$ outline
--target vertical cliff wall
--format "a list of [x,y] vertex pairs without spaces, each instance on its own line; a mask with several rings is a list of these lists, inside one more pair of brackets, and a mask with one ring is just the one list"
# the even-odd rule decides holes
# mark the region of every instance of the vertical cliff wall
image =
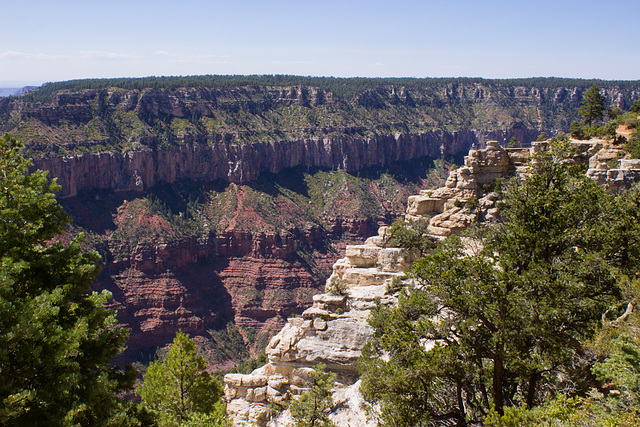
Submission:
[[466,154],[473,147],[480,147],[489,139],[504,141],[514,136],[524,143],[528,143],[538,135],[538,131],[520,128],[513,128],[507,131],[484,131],[434,132],[418,134],[398,134],[366,138],[313,138],[291,141],[267,142],[238,145],[223,143],[212,145],[185,145],[177,148],[135,151],[122,154],[109,152],[62,157],[54,156],[35,160],[35,167],[50,171],[50,177],[57,179],[62,188],[59,197],[75,196],[81,191],[99,189],[144,191],[159,183],[171,183],[184,179],[204,181],[220,180],[238,183],[252,182],[265,172],[277,173],[289,168],[297,167],[338,169],[353,172],[369,167],[385,167],[395,162],[410,160],[422,157],[440,158]]

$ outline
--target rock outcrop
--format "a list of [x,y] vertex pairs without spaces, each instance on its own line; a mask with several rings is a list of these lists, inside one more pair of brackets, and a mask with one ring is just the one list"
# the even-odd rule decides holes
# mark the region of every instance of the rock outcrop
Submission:
[[495,180],[515,173],[517,168],[521,165],[523,151],[528,153],[529,149],[510,150],[512,155],[495,141],[487,141],[487,149],[477,150],[471,150],[465,158],[463,166],[450,172],[444,187],[433,190],[424,190],[418,195],[409,197],[406,219],[411,220],[417,220],[425,216],[430,217],[429,230],[434,236],[445,237],[452,233],[457,233],[467,228],[470,224],[478,221],[495,219],[497,214],[495,203],[498,196],[492,192]]
[[[403,270],[411,261],[401,249],[383,247],[385,231],[384,226],[375,238],[370,238],[364,245],[349,245],[346,249],[346,256],[334,264],[332,276],[328,280],[327,288],[336,289],[333,293],[314,295],[312,307],[304,311],[301,317],[289,318],[286,325],[270,342],[266,350],[269,360],[268,364],[248,375],[230,374],[225,376],[225,394],[228,412],[236,425],[264,425],[270,416],[270,403],[280,404],[308,389],[309,373],[317,363],[323,362],[329,370],[337,373],[336,380],[342,394],[347,394],[346,387],[354,385],[358,378],[356,362],[364,345],[373,331],[366,321],[370,310],[376,304],[376,300],[384,304],[393,303],[394,297],[386,293],[387,287],[394,278],[401,280],[405,277]],[[360,408],[353,408],[347,403],[351,400],[344,398],[342,416],[348,413],[352,417],[363,419]]]
[[629,158],[628,154],[618,147],[614,147],[599,143],[591,147],[589,151],[591,155],[589,158],[587,176],[610,190],[615,192],[620,190],[629,188],[632,184],[640,181],[640,159],[633,159]]
[[[236,426],[266,425],[273,415],[269,405],[273,403],[279,404],[304,392],[309,386],[309,373],[317,363],[321,362],[337,375],[334,392],[335,409],[330,416],[336,421],[357,419],[360,426],[369,424],[363,413],[361,398],[344,399],[344,395],[359,396],[356,361],[372,331],[366,320],[375,300],[382,304],[394,304],[396,300],[389,287],[397,289],[398,282],[405,284],[409,281],[402,271],[413,262],[415,255],[401,249],[387,247],[386,227],[381,227],[377,236],[370,237],[363,245],[347,245],[344,257],[334,264],[332,276],[327,280],[327,290],[342,289],[343,293],[314,295],[314,305],[305,311],[300,318],[290,318],[285,326],[271,341],[266,351],[270,362],[249,375],[229,374],[225,376],[225,395],[228,413]],[[444,187],[409,197],[406,217],[407,221],[429,220],[429,230],[436,239],[461,231],[473,222],[497,220],[499,213],[496,203],[500,196],[489,189],[496,179],[525,172],[524,165],[529,155],[544,149],[546,143],[536,143],[529,149],[504,149],[491,140],[486,149],[470,151],[462,168],[451,171]],[[613,190],[625,188],[640,180],[640,161],[624,159],[619,150],[603,147],[597,141],[587,144],[578,144],[582,149],[575,161],[589,161],[590,168],[587,174]],[[268,425],[289,425],[290,417],[286,414],[278,416],[278,423]],[[620,169],[607,169],[606,164],[615,160]]]

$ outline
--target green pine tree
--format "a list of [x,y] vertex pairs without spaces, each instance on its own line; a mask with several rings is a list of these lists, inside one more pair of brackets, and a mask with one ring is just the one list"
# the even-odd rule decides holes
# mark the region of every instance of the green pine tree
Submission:
[[198,355],[195,344],[188,336],[180,331],[173,340],[173,344],[165,357],[150,364],[142,383],[136,390],[137,394],[141,396],[143,405],[160,414],[160,426],[177,426],[184,422],[193,422],[194,414],[210,414],[222,411],[220,400],[222,392],[222,385],[206,371],[206,363],[203,357]]
[[97,252],[83,252],[80,246],[81,237],[73,239],[67,246],[54,238],[65,231],[70,219],[52,194],[60,188],[57,184],[48,180],[46,172],[37,170],[30,173],[31,162],[21,155],[23,144],[6,134],[0,142],[0,426],[51,426],[74,425],[89,426],[104,425],[117,416],[121,425],[136,424],[123,412],[125,404],[117,398],[117,393],[131,388],[135,377],[134,369],[123,371],[109,364],[124,346],[127,336],[126,331],[116,326],[116,313],[103,307],[111,294],[90,292],[90,286],[99,270]]
[[603,120],[605,112],[604,98],[600,93],[599,87],[593,84],[583,95],[581,105],[578,110],[578,113],[585,118],[585,123],[590,127],[594,121]]

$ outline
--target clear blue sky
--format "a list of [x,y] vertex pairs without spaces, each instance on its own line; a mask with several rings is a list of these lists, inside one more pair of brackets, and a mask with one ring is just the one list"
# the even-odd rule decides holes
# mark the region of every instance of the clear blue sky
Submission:
[[514,78],[540,76],[640,80],[640,25],[638,0],[595,1],[591,0],[482,1],[478,0],[367,0],[332,0],[318,1],[296,0],[108,0],[0,0],[0,85],[7,86],[7,82],[32,83],[84,78],[211,74],[284,74],[345,77],[350,76],[383,77],[389,76]]

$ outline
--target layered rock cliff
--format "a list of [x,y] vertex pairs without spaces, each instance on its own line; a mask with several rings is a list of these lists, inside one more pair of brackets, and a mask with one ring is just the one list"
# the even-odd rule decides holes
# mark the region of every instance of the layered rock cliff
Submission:
[[[472,147],[481,148],[487,139],[505,143],[513,137],[526,146],[543,131],[552,134],[557,130],[567,130],[570,122],[576,119],[582,92],[594,82],[554,79],[511,80],[456,79],[321,79],[286,77],[236,77],[204,76],[191,78],[88,80],[48,84],[20,98],[8,98],[0,100],[0,131],[8,131],[24,141],[37,166],[50,171],[62,186],[61,197],[74,196],[82,191],[100,189],[144,191],[160,183],[171,183],[183,179],[244,183],[253,181],[264,173],[277,173],[290,167],[325,168],[357,171],[367,167],[386,167],[394,162],[427,156],[434,158],[464,155]],[[602,87],[601,92],[610,105],[627,106],[640,95],[640,85],[635,82],[598,82]]]
[[[100,189],[143,191],[159,183],[171,183],[181,179],[210,181],[219,179],[237,183],[253,181],[265,172],[276,173],[291,167],[318,167],[356,171],[366,167],[384,167],[396,161],[428,156],[433,158],[463,155],[472,147],[482,147],[485,140],[506,141],[513,137],[526,144],[535,139],[541,131],[566,130],[576,116],[581,94],[591,82],[545,79],[507,81],[474,79],[344,80],[293,78],[239,78],[207,76],[193,79],[131,79],[64,82],[46,85],[21,98],[7,98],[0,101],[0,130],[10,132],[24,141],[37,166],[50,171],[63,187],[61,197],[73,196],[82,191]],[[629,105],[640,94],[640,86],[629,82],[601,82],[603,95],[613,105]]]
[[528,143],[538,132],[519,129],[507,131],[487,132],[464,131],[454,132],[432,132],[420,134],[399,134],[366,138],[315,138],[300,140],[256,143],[241,145],[222,143],[211,146],[203,145],[189,145],[162,150],[148,150],[131,152],[124,154],[109,152],[63,157],[54,156],[35,160],[35,167],[50,171],[50,177],[55,177],[62,188],[59,197],[75,196],[82,191],[98,189],[108,189],[118,191],[144,191],[160,183],[171,183],[186,179],[205,181],[221,180],[238,183],[252,182],[265,173],[277,173],[289,168],[297,167],[338,169],[353,172],[369,167],[386,167],[394,163],[423,157],[438,158],[458,156],[466,154],[472,146],[482,146],[486,138],[504,140],[517,132]]

